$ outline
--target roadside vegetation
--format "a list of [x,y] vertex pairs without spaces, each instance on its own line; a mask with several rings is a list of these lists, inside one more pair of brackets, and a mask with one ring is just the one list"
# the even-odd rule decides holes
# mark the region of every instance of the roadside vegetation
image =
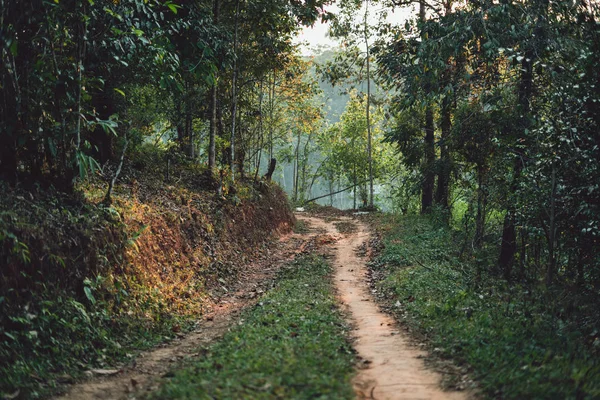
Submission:
[[482,394],[491,399],[594,399],[600,397],[600,340],[597,328],[600,318],[594,298],[576,287],[558,287],[540,289],[541,282],[533,281],[508,283],[497,276],[502,273],[490,267],[489,261],[495,254],[479,253],[478,257],[460,255],[461,233],[448,228],[430,216],[404,216],[391,219],[387,216],[377,220],[383,230],[383,250],[371,264],[380,299],[402,324],[406,324],[418,338],[426,343],[436,359],[449,359],[462,368],[455,370],[455,385],[466,371],[474,378]]
[[282,268],[275,288],[262,297],[254,307],[243,314],[237,325],[220,341],[204,350],[200,360],[177,372],[152,398],[157,399],[293,399],[353,399],[354,395],[350,381],[353,374],[354,354],[347,337],[349,328],[344,321],[332,290],[331,267],[322,256],[310,255],[302,257]]
[[132,156],[132,164],[122,169],[121,182],[115,186],[111,205],[103,203],[105,184],[100,178],[90,179],[78,187],[78,195],[69,195],[52,190],[0,187],[0,262],[2,269],[0,280],[0,397],[38,398],[60,391],[61,384],[72,383],[93,370],[113,371],[134,357],[140,350],[171,339],[183,332],[200,317],[208,304],[223,294],[245,264],[261,255],[275,230],[288,231],[294,223],[285,195],[277,186],[263,181],[231,182],[220,195],[200,178],[203,174],[193,163],[183,158],[171,164],[171,172],[177,176],[178,185],[164,183],[163,166],[168,153],[150,147]]

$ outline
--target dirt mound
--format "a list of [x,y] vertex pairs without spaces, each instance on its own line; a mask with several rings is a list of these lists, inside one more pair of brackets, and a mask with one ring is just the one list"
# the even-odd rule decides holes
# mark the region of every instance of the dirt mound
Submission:
[[204,312],[209,304],[226,293],[244,265],[269,249],[267,245],[275,233],[288,232],[295,221],[280,187],[264,182],[222,182],[220,191],[198,178],[203,175],[197,166],[182,166],[171,171],[171,180],[167,184],[162,173],[150,159],[126,168],[114,190],[112,206],[102,204],[106,187],[102,180],[92,180],[79,188],[76,195],[68,195],[49,189],[0,187],[0,368],[0,396],[20,391],[21,396],[33,398],[54,392],[61,382],[72,380],[85,370],[106,368],[131,356],[131,349],[145,347],[176,336],[178,332],[189,329],[188,322]]

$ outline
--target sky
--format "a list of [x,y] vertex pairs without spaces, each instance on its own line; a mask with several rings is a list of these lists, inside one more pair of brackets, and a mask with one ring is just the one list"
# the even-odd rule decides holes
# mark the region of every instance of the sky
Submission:
[[[301,44],[300,48],[302,55],[314,55],[314,48],[318,46],[336,47],[339,43],[339,42],[329,37],[328,34],[329,24],[324,24],[319,21],[312,27],[305,27],[293,42]],[[388,22],[399,23],[403,23],[408,19],[413,17],[415,12],[411,7],[399,9],[389,14],[387,18]],[[334,4],[326,6],[326,11],[335,13],[340,9]],[[375,23],[377,14],[381,11],[374,7],[371,11],[371,20]]]

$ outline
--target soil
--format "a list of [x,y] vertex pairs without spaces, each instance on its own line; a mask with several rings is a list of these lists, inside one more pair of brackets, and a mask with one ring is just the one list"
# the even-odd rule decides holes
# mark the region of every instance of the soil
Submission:
[[70,386],[65,394],[55,398],[59,400],[114,400],[139,398],[145,393],[158,389],[161,377],[168,375],[178,364],[202,356],[202,349],[224,335],[230,326],[235,324],[243,310],[256,302],[262,293],[269,289],[280,266],[300,253],[314,249],[319,243],[316,233],[308,235],[289,234],[282,236],[269,253],[262,259],[249,265],[241,272],[235,288],[230,288],[227,294],[215,300],[207,308],[208,312],[203,315],[201,320],[197,321],[194,331],[184,334],[180,334],[178,339],[149,351],[143,352],[124,368],[87,371],[90,379],[83,382]]
[[[349,218],[339,217],[346,224],[332,223],[320,218],[304,216],[297,216],[302,220],[321,230],[325,230],[328,234],[339,238],[334,248],[335,282],[341,302],[346,309],[354,327],[354,346],[359,358],[359,370],[353,382],[357,398],[382,400],[419,399],[440,400],[445,399],[458,400],[470,398],[466,392],[444,391],[439,387],[442,381],[441,375],[426,368],[424,361],[426,353],[411,344],[411,339],[401,332],[395,321],[379,309],[369,289],[369,283],[365,259],[357,255],[358,248],[368,240],[369,233],[365,225]],[[346,229],[341,234],[335,228],[349,223],[355,223],[357,230]]]
[[153,350],[143,353],[127,366],[117,370],[90,371],[91,377],[88,381],[71,386],[66,395],[57,398],[63,400],[114,399],[133,399],[158,388],[161,377],[171,372],[179,363],[202,356],[202,348],[221,337],[237,320],[242,310],[253,304],[272,283],[279,266],[299,254],[318,251],[332,253],[335,270],[334,281],[342,304],[354,329],[352,338],[358,355],[358,371],[353,383],[358,399],[394,400],[398,399],[441,400],[460,400],[469,398],[468,393],[444,391],[440,388],[441,375],[426,368],[424,361],[426,353],[412,345],[409,337],[402,333],[394,320],[379,309],[370,291],[365,259],[357,254],[357,249],[367,241],[369,233],[365,225],[351,218],[339,215],[335,218],[317,217],[302,213],[296,216],[310,228],[308,234],[291,234],[283,236],[268,257],[245,268],[236,288],[229,290],[228,294],[214,303],[210,310],[196,326],[193,332],[183,335],[178,339]]

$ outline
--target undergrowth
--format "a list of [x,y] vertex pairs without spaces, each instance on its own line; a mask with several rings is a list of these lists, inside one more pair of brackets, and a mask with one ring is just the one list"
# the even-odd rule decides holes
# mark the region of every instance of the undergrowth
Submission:
[[392,223],[384,237],[385,247],[380,255],[371,265],[374,275],[382,280],[378,285],[383,299],[398,318],[408,325],[429,344],[434,353],[468,368],[482,393],[489,398],[516,399],[600,399],[600,343],[597,323],[592,319],[594,303],[584,302],[574,309],[566,310],[568,306],[561,302],[561,292],[569,289],[561,288],[548,289],[541,287],[509,283],[466,260],[458,260],[451,233],[444,228],[440,228],[424,217],[405,216]]
[[156,150],[136,155],[126,166],[114,191],[112,205],[102,204],[107,184],[97,176],[79,185],[77,193],[68,195],[49,188],[0,186],[0,398],[41,398],[60,391],[62,384],[76,381],[89,369],[114,369],[131,359],[138,351],[175,336],[201,314],[209,296],[219,298],[224,282],[234,281],[240,266],[260,255],[274,229],[288,229],[293,220],[285,196],[280,189],[266,182],[225,182],[220,194],[200,177],[199,167],[184,160],[171,167],[171,180],[166,182],[161,168],[167,155]]
[[230,331],[223,339],[207,349],[203,358],[177,373],[153,398],[161,399],[353,399],[354,395],[350,381],[353,371],[354,354],[346,337],[348,329],[337,307],[330,280],[331,268],[321,256],[306,256],[284,267],[275,288],[264,296],[257,305],[243,315],[239,325]]

